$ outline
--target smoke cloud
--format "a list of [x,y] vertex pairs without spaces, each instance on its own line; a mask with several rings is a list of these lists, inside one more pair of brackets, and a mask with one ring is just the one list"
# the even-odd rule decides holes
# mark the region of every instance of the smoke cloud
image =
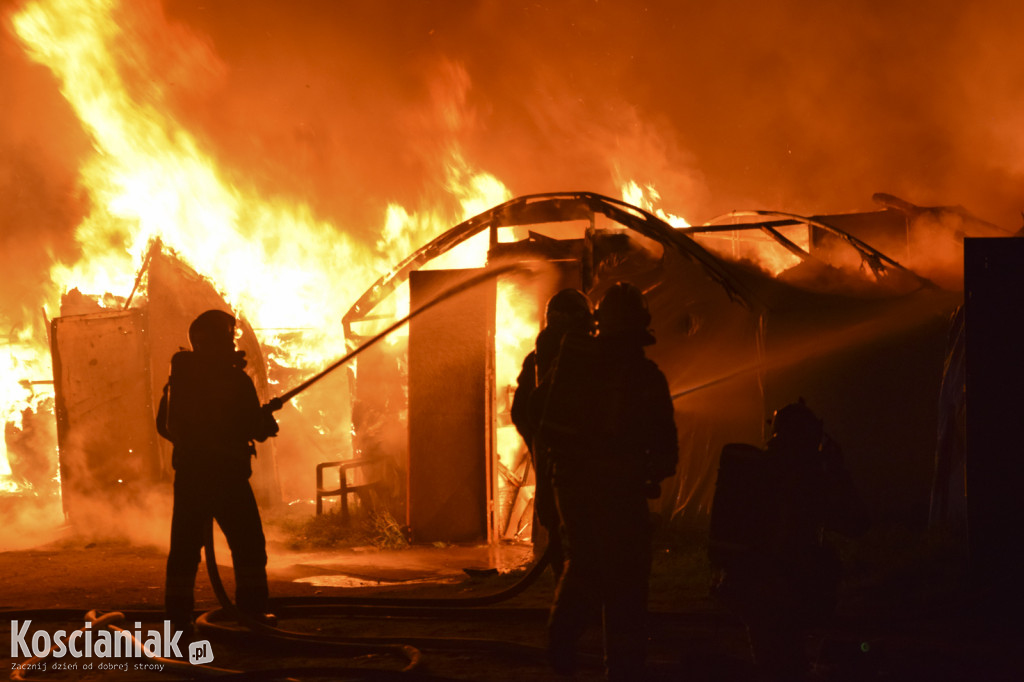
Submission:
[[[782,3],[572,2],[522,4],[498,2],[249,2],[202,3],[168,0],[162,4],[132,3],[126,15],[125,65],[151,60],[167,80],[155,84],[177,117],[241,181],[304,203],[345,232],[373,244],[389,201],[415,208],[442,201],[448,151],[456,148],[467,162],[501,179],[514,194],[583,189],[616,195],[626,178],[657,186],[666,209],[698,222],[739,207],[814,213],[871,210],[871,193],[884,190],[922,205],[959,204],[1008,230],[1018,227],[1022,173],[1020,42],[1013,28],[1024,20],[1024,7],[1003,3],[932,2],[925,12],[917,2]],[[6,96],[0,123],[0,216],[7,287],[0,303],[5,318],[22,318],[47,296],[33,293],[53,258],[74,259],[73,231],[85,208],[74,178],[90,144],[47,69],[30,62],[10,27],[10,17],[23,3],[3,2],[0,85]]]

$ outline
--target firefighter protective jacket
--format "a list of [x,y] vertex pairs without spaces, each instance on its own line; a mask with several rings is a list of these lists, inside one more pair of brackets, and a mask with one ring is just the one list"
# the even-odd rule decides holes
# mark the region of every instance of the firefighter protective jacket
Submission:
[[179,473],[194,473],[213,476],[248,477],[251,473],[251,456],[255,454],[254,441],[262,441],[277,433],[277,425],[270,410],[261,406],[254,384],[243,368],[245,364],[243,354],[235,352],[226,355],[183,351],[173,355],[169,380],[165,388],[157,418],[158,432],[174,444],[172,466]]

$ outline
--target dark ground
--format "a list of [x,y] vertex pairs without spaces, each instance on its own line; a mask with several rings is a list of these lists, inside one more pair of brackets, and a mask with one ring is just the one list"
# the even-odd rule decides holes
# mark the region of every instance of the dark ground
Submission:
[[[839,617],[831,627],[807,635],[808,650],[817,660],[815,680],[1024,680],[1023,633],[976,615],[963,584],[961,556],[946,540],[894,528],[874,531],[859,543],[842,545],[848,571]],[[407,662],[393,652],[362,650],[334,658],[317,649],[299,648],[274,641],[209,634],[218,667],[251,672],[292,667],[357,666],[379,670],[348,678],[341,670],[291,674],[296,679],[359,679],[558,680],[543,660],[544,622],[552,591],[551,572],[547,571],[521,594],[492,607],[415,617],[373,610],[357,614],[330,607],[317,616],[304,609],[277,608],[283,628],[308,634],[412,644],[423,656],[417,672],[387,675]],[[33,618],[32,630],[79,629],[89,609],[128,611],[128,626],[141,619],[144,631],[161,620],[164,549],[113,541],[93,542],[70,535],[34,549],[0,553],[0,650],[9,655],[10,620]],[[353,548],[297,553],[286,544],[271,542],[271,592],[274,597],[372,596],[377,597],[460,598],[499,592],[521,580],[524,570],[501,573],[485,570],[491,565],[516,564],[529,554],[528,547],[514,546],[499,550],[454,546],[385,550]],[[699,539],[664,534],[659,540],[652,579],[650,659],[653,680],[744,680],[753,678],[743,627],[707,594],[708,568]],[[181,679],[180,671],[148,672],[133,669],[142,659],[122,659],[129,669],[100,671],[81,658],[74,671],[35,671],[28,679],[145,680]],[[583,643],[585,655],[577,680],[601,679],[600,640],[595,631]],[[210,610],[218,605],[205,574],[197,580],[197,608]],[[316,575],[349,587],[334,587],[294,581]],[[230,568],[221,568],[229,593],[233,593]],[[7,658],[5,672],[19,663]]]

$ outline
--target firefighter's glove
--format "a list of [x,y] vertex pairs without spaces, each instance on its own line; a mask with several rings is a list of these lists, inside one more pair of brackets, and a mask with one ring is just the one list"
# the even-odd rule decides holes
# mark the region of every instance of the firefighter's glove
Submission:
[[661,488],[660,484],[648,481],[644,485],[644,494],[647,499],[658,499],[661,495]]
[[284,404],[283,401],[279,398],[274,397],[263,407],[271,412],[275,412],[281,410]]
[[276,436],[279,431],[279,426],[273,415],[274,409],[274,399],[270,403],[266,404],[261,407],[261,437],[256,440],[262,441],[270,437]]

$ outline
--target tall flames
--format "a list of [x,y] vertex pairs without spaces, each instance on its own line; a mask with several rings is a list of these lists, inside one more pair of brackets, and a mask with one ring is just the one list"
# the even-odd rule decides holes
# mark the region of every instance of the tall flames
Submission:
[[[414,213],[398,205],[390,205],[381,238],[375,246],[351,240],[342,227],[316,217],[307,205],[263,194],[253,186],[233,178],[169,112],[164,89],[140,85],[166,81],[136,42],[153,7],[107,0],[54,0],[27,5],[12,21],[26,52],[57,75],[63,93],[92,139],[95,152],[80,170],[80,181],[91,199],[91,211],[75,230],[82,257],[72,263],[53,263],[49,277],[61,292],[74,288],[97,297],[101,306],[123,305],[151,239],[158,238],[198,271],[211,278],[227,300],[247,317],[269,346],[287,346],[272,330],[298,328],[313,331],[302,336],[302,349],[281,347],[280,355],[312,368],[343,352],[340,321],[349,303],[390,264],[451,225],[511,196],[495,177],[472,169],[455,145],[449,151],[447,186],[459,207]],[[3,421],[10,422],[30,404],[31,393],[21,381],[50,375],[47,343],[24,332],[5,352],[0,399]],[[0,476],[11,474],[5,451],[0,461]]]
[[[218,57],[202,42],[182,31],[161,37],[160,56],[152,55],[153,25],[163,25],[158,5],[114,0],[43,0],[26,5],[11,22],[25,52],[55,74],[63,94],[91,139],[94,151],[79,170],[79,182],[89,198],[90,211],[74,231],[81,255],[74,262],[53,262],[48,285],[58,294],[76,288],[104,307],[124,307],[151,240],[157,239],[213,282],[228,301],[247,318],[279,364],[312,371],[344,352],[340,319],[351,303],[379,275],[416,248],[448,228],[513,196],[499,179],[474,167],[455,140],[439,151],[445,194],[436,198],[436,208],[412,211],[394,202],[386,207],[375,243],[352,239],[354,231],[317,216],[308,204],[267,193],[241,171],[217,159],[172,113],[167,71],[183,79]],[[51,375],[48,342],[24,329],[9,341],[0,359],[0,420],[18,427],[23,411],[40,409],[40,400],[52,394],[29,382]],[[496,341],[499,395],[513,387],[517,370],[537,331],[538,311],[511,284],[499,286],[500,327]],[[432,263],[436,267],[478,267],[485,262],[488,244],[484,234]],[[687,223],[655,207],[660,198],[653,186],[629,181],[623,185],[623,198],[654,212],[678,227]],[[5,445],[0,451],[0,485],[15,489]],[[306,330],[301,336],[280,334],[280,330]]]

